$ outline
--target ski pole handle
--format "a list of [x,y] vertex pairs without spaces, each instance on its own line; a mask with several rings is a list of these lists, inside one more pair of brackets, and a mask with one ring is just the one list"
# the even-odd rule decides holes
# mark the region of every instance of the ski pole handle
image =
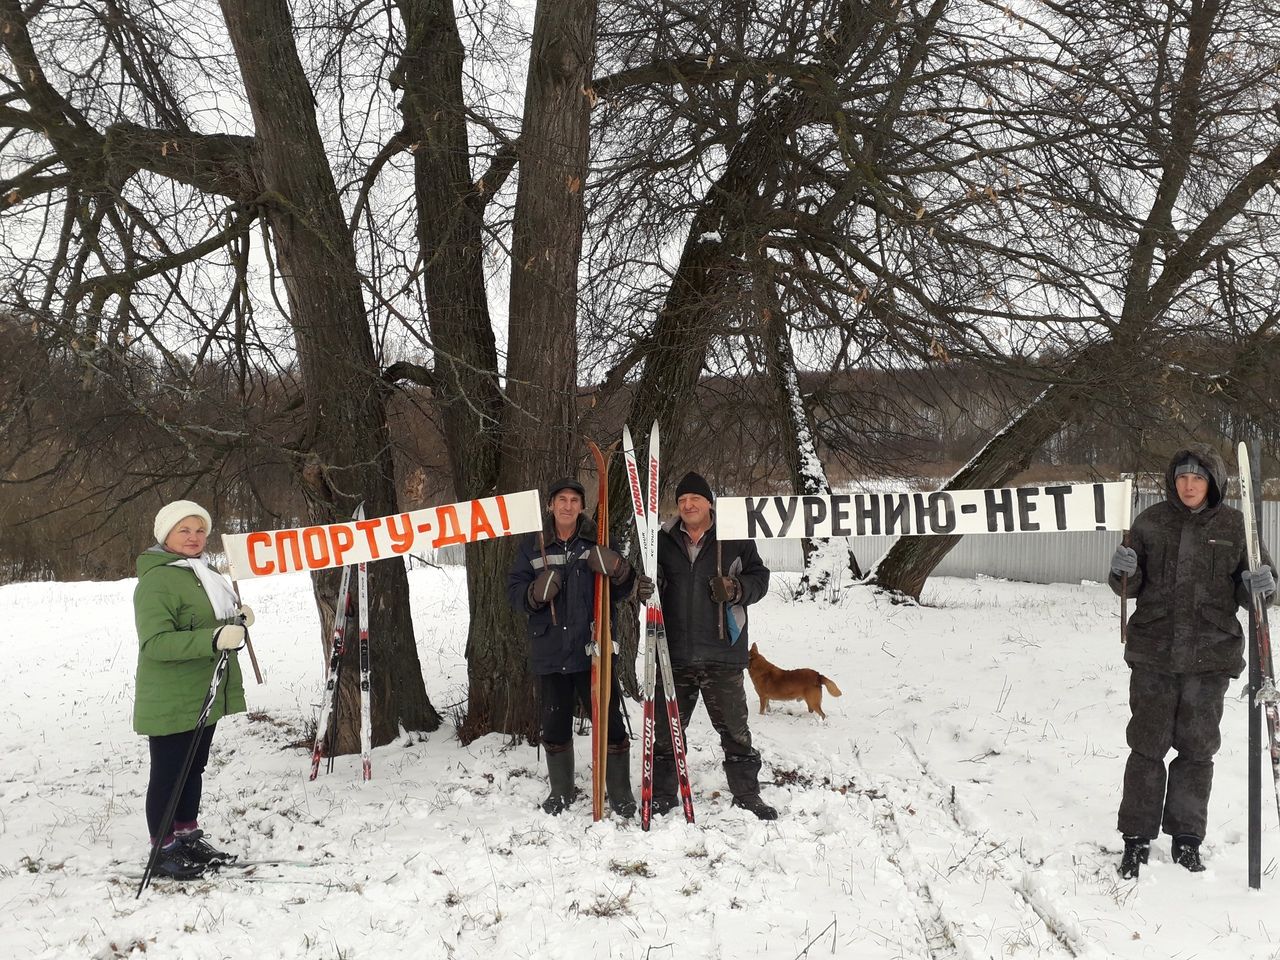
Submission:
[[[539,547],[544,570],[547,570],[547,557],[545,549],[545,532],[539,531]],[[552,597],[548,603],[553,626],[557,624],[557,620],[554,605],[554,597]]]

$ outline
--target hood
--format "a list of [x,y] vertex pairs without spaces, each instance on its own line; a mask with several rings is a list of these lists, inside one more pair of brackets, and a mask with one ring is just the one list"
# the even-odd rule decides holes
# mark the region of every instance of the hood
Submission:
[[162,548],[158,545],[154,545],[136,558],[136,575],[140,578],[145,574],[158,567],[167,565],[183,558]]
[[1167,466],[1165,476],[1167,500],[1181,507],[1181,501],[1178,496],[1174,479],[1174,468],[1189,456],[1193,456],[1209,470],[1211,477],[1206,507],[1214,507],[1222,502],[1227,483],[1227,469],[1224,461],[1217,451],[1206,444],[1191,444],[1175,453]]

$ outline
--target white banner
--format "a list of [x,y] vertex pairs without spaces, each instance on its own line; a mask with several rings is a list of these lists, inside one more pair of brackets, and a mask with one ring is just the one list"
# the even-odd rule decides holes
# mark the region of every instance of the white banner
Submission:
[[542,527],[542,510],[538,490],[527,491],[429,508],[422,510],[343,523],[245,534],[229,534],[221,537],[233,579],[241,580],[293,572],[311,571],[401,556],[413,551],[472,542],[536,531]]
[[1131,526],[1132,482],[1127,480],[1103,483],[1069,484],[1011,488],[902,493],[898,492],[766,497],[722,497],[715,501],[717,534],[720,539],[823,538],[892,535],[962,535],[999,533],[1085,531],[1123,531]]

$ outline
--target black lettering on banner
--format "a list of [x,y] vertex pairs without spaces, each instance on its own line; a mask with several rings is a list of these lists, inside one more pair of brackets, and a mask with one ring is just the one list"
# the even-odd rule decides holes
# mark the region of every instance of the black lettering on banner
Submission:
[[1097,524],[1096,530],[1106,530],[1105,515],[1105,492],[1102,483],[1094,483],[1093,487],[1095,507],[1095,515]]
[[782,519],[782,524],[777,534],[778,537],[785,537],[795,518],[799,505],[799,500],[795,497],[786,498],[782,497],[773,497],[775,508]]
[[1027,487],[1017,489],[1019,529],[1025,532],[1032,532],[1040,530],[1040,524],[1030,519],[1031,514],[1035,512],[1037,505],[1035,499],[1039,494],[1039,487]]
[[930,494],[928,503],[930,528],[932,533],[939,534],[947,534],[954,530],[956,525],[956,519],[953,500],[949,493],[940,491]]
[[759,537],[772,538],[772,533],[764,518],[764,511],[769,498],[762,498],[746,497],[745,506],[747,525],[747,539],[754,539]]
[[816,536],[817,525],[826,519],[827,511],[826,498],[822,496],[810,495],[804,497],[804,529],[806,537],[811,538]]
[[1044,487],[1044,493],[1053,498],[1054,504],[1056,530],[1064,532],[1067,528],[1067,522],[1065,500],[1066,495],[1070,493],[1072,488],[1068,485],[1057,485]]
[[858,494],[854,498],[856,527],[858,536],[880,534],[880,516],[878,496]]
[[915,518],[915,532],[917,535],[927,533],[927,524],[925,500],[924,494],[920,493],[913,493],[913,511]]
[[[898,495],[886,494],[884,499],[885,513],[885,535],[891,535],[898,531],[905,534],[910,534],[910,500],[909,495],[903,494]],[[902,529],[898,530],[900,524]]]
[[852,529],[849,525],[848,513],[851,497],[847,494],[836,494],[831,496],[832,535],[836,537],[847,537],[852,536]]
[[[984,494],[986,509],[987,528],[989,533],[1000,532],[1011,532],[1014,528],[1013,498],[1011,489],[1000,489],[998,490],[985,490]],[[997,520],[999,516],[1004,516],[1004,529],[1000,530]]]

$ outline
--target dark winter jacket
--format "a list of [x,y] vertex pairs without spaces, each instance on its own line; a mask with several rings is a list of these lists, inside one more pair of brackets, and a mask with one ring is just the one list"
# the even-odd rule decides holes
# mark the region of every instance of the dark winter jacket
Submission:
[[[1143,511],[1132,523],[1130,544],[1137,554],[1138,570],[1128,577],[1127,594],[1137,600],[1129,622],[1125,661],[1172,673],[1224,672],[1238,677],[1244,667],[1242,630],[1236,609],[1249,604],[1249,593],[1240,576],[1248,567],[1244,519],[1240,511],[1222,503],[1228,475],[1221,457],[1209,447],[1196,444],[1175,454],[1166,472],[1166,500]],[[1174,468],[1189,455],[1195,456],[1212,474],[1205,507],[1196,514],[1180,502],[1174,482]],[[1108,581],[1117,595],[1122,591],[1121,577],[1112,571]]]
[[[597,525],[588,515],[580,515],[576,532],[566,541],[557,539],[553,518],[549,513],[544,516],[543,536],[548,565],[562,572],[561,589],[551,604],[535,609],[528,604],[528,589],[543,567],[538,533],[529,535],[521,541],[507,580],[507,597],[516,612],[528,615],[527,635],[530,642],[530,668],[534,675],[581,672],[590,669],[590,658],[587,649],[592,639],[596,577],[587,564],[585,553],[597,543]],[[633,590],[636,574],[632,571],[619,583],[611,586],[611,615],[616,616],[617,602]],[[556,612],[552,623],[552,606]]]
[[725,606],[725,640],[719,638],[719,605],[711,598],[709,580],[717,574],[716,530],[714,520],[702,539],[696,559],[691,564],[678,516],[662,527],[658,536],[658,583],[671,659],[675,664],[698,664],[709,663],[747,668],[749,642],[746,606],[761,600],[767,593],[770,574],[751,540],[724,541],[722,545],[722,570],[724,575],[735,577],[741,585],[741,595],[737,603]]
[[[139,580],[133,596],[139,648],[135,681],[134,730],[142,735],[159,736],[194,730],[211,683],[218,657],[213,648],[213,635],[225,622],[217,618],[210,600],[193,569],[171,565],[181,558],[155,547],[137,557],[136,568]],[[228,714],[247,710],[240,667],[234,652],[208,718],[210,725]]]

